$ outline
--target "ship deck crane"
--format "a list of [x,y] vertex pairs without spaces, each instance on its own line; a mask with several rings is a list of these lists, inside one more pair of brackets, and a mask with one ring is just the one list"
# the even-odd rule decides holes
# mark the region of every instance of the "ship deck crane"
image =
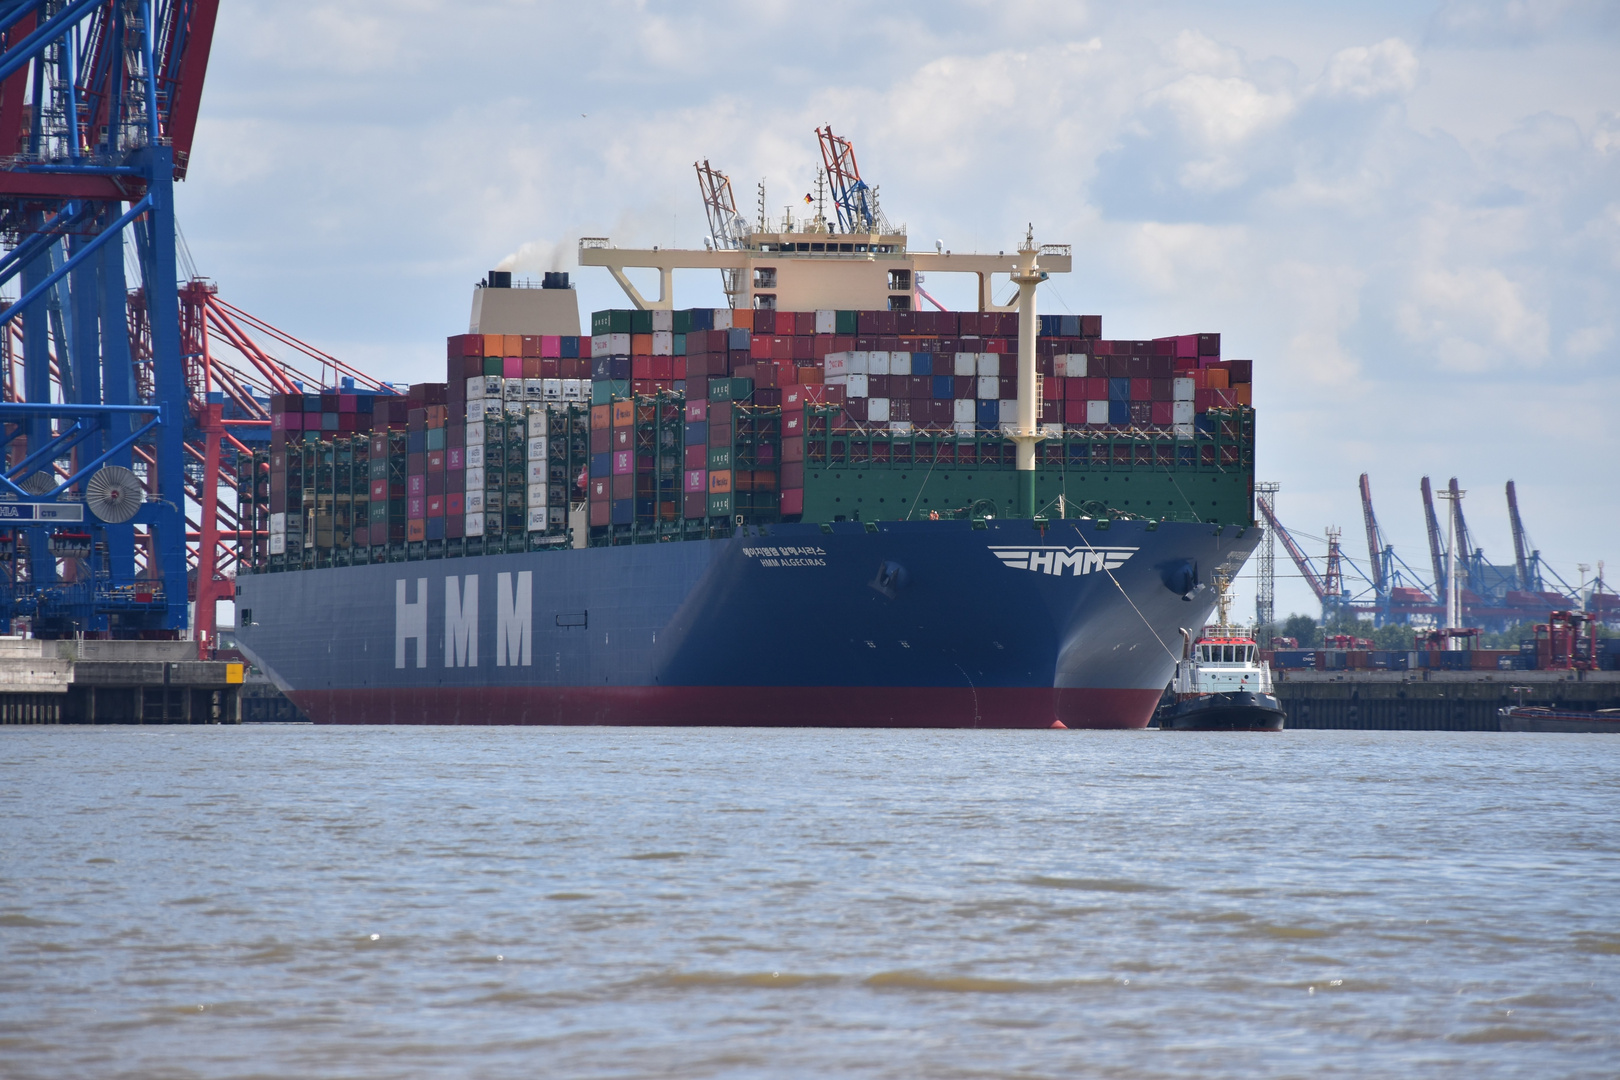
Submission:
[[887,233],[891,230],[878,204],[876,189],[869,186],[861,178],[853,147],[848,140],[834,135],[830,124],[816,129],[822,153],[826,175],[831,190],[839,232],[848,233]]
[[[742,246],[746,238],[749,225],[738,213],[730,178],[712,167],[707,159],[694,164],[703,200],[710,233],[709,241],[716,250],[735,250]],[[723,287],[731,306],[738,307],[745,291],[740,288],[741,271],[734,267],[721,267]]]

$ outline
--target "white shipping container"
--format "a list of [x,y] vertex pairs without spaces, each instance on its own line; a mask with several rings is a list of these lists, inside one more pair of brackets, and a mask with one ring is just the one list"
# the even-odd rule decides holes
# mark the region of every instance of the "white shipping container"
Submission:
[[505,415],[510,418],[521,418],[525,416],[526,412],[526,403],[522,400],[507,400],[503,402]]
[[536,481],[531,479],[528,483],[526,497],[526,505],[530,508],[544,508],[548,502],[547,484],[544,480]]
[[563,381],[559,378],[547,378],[542,380],[542,398],[546,401],[561,401],[563,397]]
[[528,420],[528,437],[533,438],[549,435],[549,412],[542,408],[530,413]]
[[[998,377],[1000,372],[1000,353],[978,353],[977,358],[977,372],[979,377]],[[989,395],[993,398],[998,395]]]
[[846,375],[849,371],[849,352],[835,352],[827,354],[824,360],[824,376],[829,383],[833,377]]
[[566,525],[567,515],[567,507],[560,505],[548,507],[547,511],[549,524],[553,527],[560,527]]
[[834,376],[825,376],[823,381],[827,385],[846,386],[849,378],[848,375],[841,374]]
[[481,399],[469,399],[466,404],[465,422],[469,425],[482,422],[486,415],[486,400]]
[[953,429],[957,434],[964,435],[973,435],[976,430],[976,421],[958,421],[953,422]]
[[592,358],[611,356],[611,335],[593,335],[590,340],[591,344],[591,354]]
[[852,373],[847,376],[847,396],[851,398],[864,398],[868,396],[868,375],[861,373]]
[[867,353],[867,374],[872,375],[887,375],[891,373],[891,354],[886,351],[872,351]]
[[1193,401],[1174,401],[1172,405],[1172,424],[1185,424],[1190,425],[1195,423],[1195,405]]
[[485,376],[480,375],[467,378],[465,382],[466,388],[466,398],[469,402],[483,399],[485,392]]
[[[479,441],[475,443],[469,441],[464,457],[464,467],[469,470],[473,468],[482,468],[484,464],[484,443],[481,436]],[[483,425],[475,425],[481,427]]]
[[485,409],[485,419],[499,421],[504,419],[506,402],[499,400],[487,399],[484,403]]
[[977,415],[977,402],[973,399],[953,399],[953,422],[975,422]]
[[1191,402],[1195,400],[1196,380],[1190,377],[1177,377],[1172,380],[1172,399],[1177,402]]
[[1000,385],[999,378],[995,376],[986,376],[980,375],[977,382],[977,399],[988,401],[1000,399]]
[[1192,440],[1194,437],[1194,425],[1190,423],[1186,424],[1173,424],[1173,434],[1176,439],[1185,440]]
[[538,402],[544,399],[544,380],[540,378],[525,378],[523,382],[524,388],[524,398],[531,402]]
[[617,333],[609,335],[610,356],[629,356],[631,349],[631,335],[627,333]]
[[1070,354],[1064,358],[1064,366],[1063,373],[1065,377],[1076,378],[1087,377],[1088,357],[1084,354]]
[[886,398],[868,398],[867,417],[868,422],[888,422],[890,415],[890,399]]
[[464,535],[468,537],[482,537],[484,533],[485,517],[483,512],[469,512],[465,514],[464,525]]
[[504,379],[501,398],[507,401],[522,401],[525,396],[524,380],[520,378]]
[[1061,438],[1063,434],[1064,425],[1060,423],[1047,423],[1040,425],[1041,432],[1049,438]]
[[286,553],[286,537],[284,533],[278,533],[272,532],[269,537],[269,555],[282,555]]
[[548,480],[549,463],[542,461],[528,461],[527,466],[527,483],[531,485],[544,485]]
[[1106,425],[1109,420],[1109,402],[1105,400],[1088,400],[1086,404],[1086,423],[1092,425]]
[[[527,460],[544,462],[547,458],[547,439],[544,435],[536,436],[531,434],[527,442]],[[543,414],[541,414],[541,422],[543,431],[544,419]],[[533,427],[531,422],[531,432]]]
[[889,421],[889,431],[899,433],[910,433],[913,429],[912,423],[908,421]]
[[[655,330],[652,336],[652,356],[673,356],[673,332]],[[653,313],[656,326],[658,314],[662,314],[667,317],[672,312],[655,310]]]
[[486,435],[486,425],[482,420],[465,424],[465,444],[470,447],[476,445],[482,448]]
[[563,401],[581,401],[588,400],[590,393],[589,389],[590,379],[562,379]]
[[[466,487],[469,494],[475,489],[482,490],[485,485],[485,468],[481,460],[477,465],[469,464],[466,470]],[[479,456],[482,460],[482,447],[479,447],[480,452]]]
[[832,310],[816,310],[815,315],[815,334],[836,334],[836,312]]
[[1017,412],[1017,400],[1008,399],[999,401],[999,419],[1003,426],[1010,423],[1016,425],[1018,419]]
[[485,490],[481,481],[476,488],[469,485],[464,497],[465,509],[469,515],[474,512],[483,512],[485,505]]
[[870,360],[870,353],[866,351],[856,351],[848,353],[848,361],[847,374],[869,374]]
[[712,329],[719,330],[725,330],[733,328],[732,312],[730,308],[712,309]]
[[527,512],[527,531],[534,532],[544,532],[547,527],[547,509],[543,506],[531,506]]
[[662,332],[671,332],[673,328],[673,311],[666,309],[654,309],[651,313],[651,323],[654,334]]
[[974,377],[977,373],[977,353],[957,352],[954,356],[953,374],[957,377]]
[[483,399],[499,399],[503,397],[505,380],[500,375],[484,375],[483,380],[483,390],[479,396]]
[[912,371],[911,356],[910,352],[889,352],[889,374],[894,375],[910,375]]

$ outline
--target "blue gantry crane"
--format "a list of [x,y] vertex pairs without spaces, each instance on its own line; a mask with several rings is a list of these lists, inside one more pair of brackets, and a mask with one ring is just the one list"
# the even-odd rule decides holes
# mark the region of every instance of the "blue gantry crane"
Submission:
[[[0,558],[7,563],[0,603],[0,631],[10,632],[21,619],[37,634],[97,633],[171,636],[187,626],[186,438],[195,425],[183,366],[173,185],[185,177],[217,11],[217,0],[12,0],[0,4],[0,288],[15,288],[16,300],[0,311],[0,358],[10,376],[0,408]],[[126,250],[133,246],[139,281],[126,281]]]

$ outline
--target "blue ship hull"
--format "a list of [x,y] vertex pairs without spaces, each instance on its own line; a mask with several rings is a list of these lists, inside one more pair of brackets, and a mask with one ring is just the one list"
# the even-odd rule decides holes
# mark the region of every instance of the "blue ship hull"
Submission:
[[1236,572],[1260,538],[1258,530],[1195,524],[1059,520],[1041,528],[1027,520],[778,525],[742,530],[729,539],[488,556],[242,576],[238,581],[239,646],[316,723],[828,725],[833,726],[1145,727],[1173,670],[1180,626],[1200,626],[1212,607],[1215,571]]

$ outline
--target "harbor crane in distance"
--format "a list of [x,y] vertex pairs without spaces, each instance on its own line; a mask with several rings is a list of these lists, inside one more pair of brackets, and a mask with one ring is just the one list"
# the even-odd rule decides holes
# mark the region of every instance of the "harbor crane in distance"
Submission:
[[876,189],[869,186],[861,177],[853,148],[848,140],[834,135],[830,125],[815,129],[819,140],[826,174],[832,195],[839,231],[845,233],[886,233],[891,230],[878,204]]
[[[727,175],[713,168],[707,159],[694,163],[709,227],[709,243],[717,250],[735,250],[743,246],[748,232],[748,223],[738,212],[730,179]],[[732,306],[736,307],[742,292],[740,285],[741,269],[722,267],[721,272],[724,292]]]
[[1369,474],[1360,474],[1359,484],[1369,557],[1369,562],[1380,622],[1389,619],[1394,556],[1393,547],[1385,542],[1375,515],[1370,488]]
[[1531,551],[1529,539],[1523,525],[1518,505],[1515,482],[1511,479],[1506,482],[1505,491],[1515,556],[1515,566],[1518,589],[1527,592],[1541,592],[1541,576],[1539,572],[1539,551]]
[[1343,599],[1342,595],[1330,594],[1327,582],[1316,570],[1312,562],[1292,536],[1276,517],[1271,505],[1264,495],[1258,495],[1256,501],[1267,526],[1280,541],[1323,608],[1323,618],[1326,622]]
[[1434,498],[1429,476],[1424,476],[1421,480],[1420,487],[1426,523],[1428,544],[1434,581],[1435,596],[1444,596],[1447,585],[1444,547],[1434,505]]

